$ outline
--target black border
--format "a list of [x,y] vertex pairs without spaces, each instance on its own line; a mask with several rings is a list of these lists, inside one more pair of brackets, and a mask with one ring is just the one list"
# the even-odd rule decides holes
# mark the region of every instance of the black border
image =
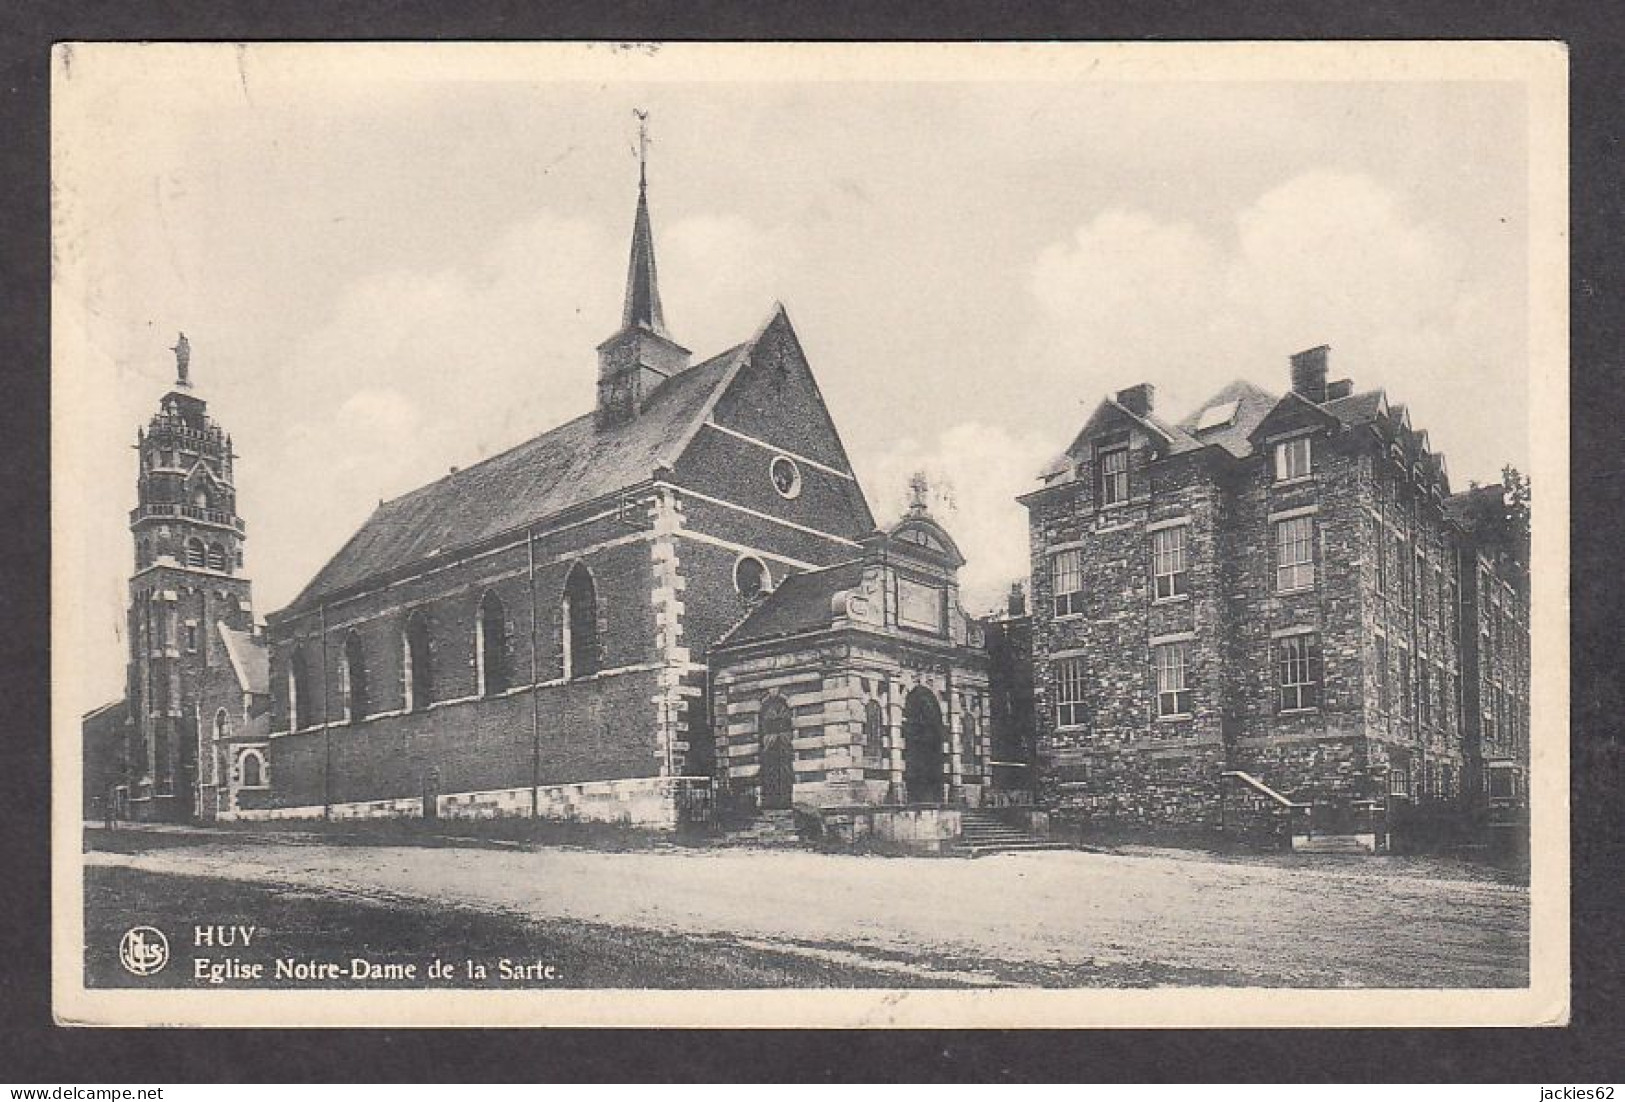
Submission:
[[[1625,451],[1617,445],[1625,354],[1625,154],[1624,12],[1607,4],[1282,2],[1278,0],[1010,2],[702,2],[656,8],[628,0],[465,0],[455,5],[408,0],[148,3],[14,1],[0,16],[0,196],[0,341],[5,397],[0,406],[6,455],[0,502],[5,523],[0,588],[8,614],[0,639],[0,840],[6,859],[0,905],[0,1078],[16,1083],[306,1081],[627,1081],[980,1082],[1439,1081],[1575,1083],[1625,1078],[1617,1036],[1621,1029],[1625,794],[1578,767],[1587,742],[1619,741],[1625,694],[1625,596],[1619,584]],[[57,40],[453,39],[1298,39],[1540,38],[1564,40],[1571,58],[1573,708],[1575,745],[1574,1024],[1569,1029],[1515,1030],[800,1032],[351,1030],[305,1031],[60,1029],[51,1023],[49,981],[49,279],[48,48]]]

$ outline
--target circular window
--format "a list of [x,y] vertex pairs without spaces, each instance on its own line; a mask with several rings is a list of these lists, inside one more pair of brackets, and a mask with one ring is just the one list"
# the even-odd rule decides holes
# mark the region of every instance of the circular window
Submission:
[[793,499],[799,495],[801,488],[801,476],[796,462],[785,456],[778,456],[773,459],[770,465],[770,476],[775,489],[783,497]]
[[747,556],[739,558],[734,571],[734,584],[739,594],[748,600],[752,600],[767,592],[770,587],[770,575],[765,565],[757,558]]

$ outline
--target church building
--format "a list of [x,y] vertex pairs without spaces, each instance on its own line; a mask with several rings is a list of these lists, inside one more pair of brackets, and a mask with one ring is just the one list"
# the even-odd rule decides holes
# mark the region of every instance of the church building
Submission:
[[714,644],[791,577],[859,559],[876,525],[786,310],[777,306],[749,339],[698,363],[666,327],[658,282],[646,178],[641,170],[620,328],[598,346],[596,409],[522,444],[381,505],[289,606],[268,617],[272,714],[267,760],[273,807],[251,817],[541,817],[604,820],[668,829],[708,804],[717,767],[710,711],[710,663]]

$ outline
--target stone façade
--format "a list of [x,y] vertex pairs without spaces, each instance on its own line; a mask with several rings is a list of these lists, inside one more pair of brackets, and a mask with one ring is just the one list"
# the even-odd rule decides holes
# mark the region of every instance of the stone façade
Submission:
[[[1477,756],[1464,719],[1462,638],[1476,635],[1474,605],[1463,598],[1462,576],[1479,559],[1474,537],[1454,519],[1443,460],[1378,391],[1356,396],[1347,382],[1325,384],[1326,349],[1294,356],[1294,390],[1279,399],[1247,383],[1234,383],[1177,426],[1156,418],[1150,386],[1134,387],[1103,403],[1036,492],[1027,495],[1032,556],[1035,709],[1045,801],[1061,813],[1090,823],[1123,822],[1156,827],[1213,828],[1224,824],[1226,775],[1244,771],[1288,803],[1310,804],[1318,831],[1362,825],[1384,835],[1389,818],[1426,802],[1462,806],[1482,795]],[[1284,707],[1280,659],[1294,636],[1318,643],[1319,668],[1312,707]],[[1306,518],[1312,529],[1311,584],[1278,584],[1277,524]],[[1186,559],[1183,593],[1154,593],[1153,532],[1181,528]],[[1157,645],[1181,646],[1191,704],[1170,716],[1158,705]],[[1060,722],[1058,665],[1072,658],[1086,663],[1087,699]],[[1127,494],[1107,505],[1100,465],[1109,450],[1127,451]],[[1278,478],[1275,445],[1307,437],[1311,469]],[[1056,603],[1057,559],[1064,554],[1080,558],[1084,592]]]

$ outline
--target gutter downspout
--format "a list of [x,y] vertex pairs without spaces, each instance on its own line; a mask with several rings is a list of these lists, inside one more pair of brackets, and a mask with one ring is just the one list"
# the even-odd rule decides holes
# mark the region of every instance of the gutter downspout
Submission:
[[539,733],[539,703],[538,610],[535,573],[534,530],[533,526],[526,528],[526,536],[528,567],[527,578],[529,592],[531,616],[530,625],[531,706],[532,748],[531,814],[533,820],[539,818],[540,738]]
[[332,799],[332,784],[331,779],[332,763],[331,726],[329,722],[329,682],[326,605],[325,600],[319,607],[321,638],[322,676],[323,687],[322,700],[322,717],[324,740],[324,762],[323,781],[324,795],[323,818],[325,822],[331,819]]

